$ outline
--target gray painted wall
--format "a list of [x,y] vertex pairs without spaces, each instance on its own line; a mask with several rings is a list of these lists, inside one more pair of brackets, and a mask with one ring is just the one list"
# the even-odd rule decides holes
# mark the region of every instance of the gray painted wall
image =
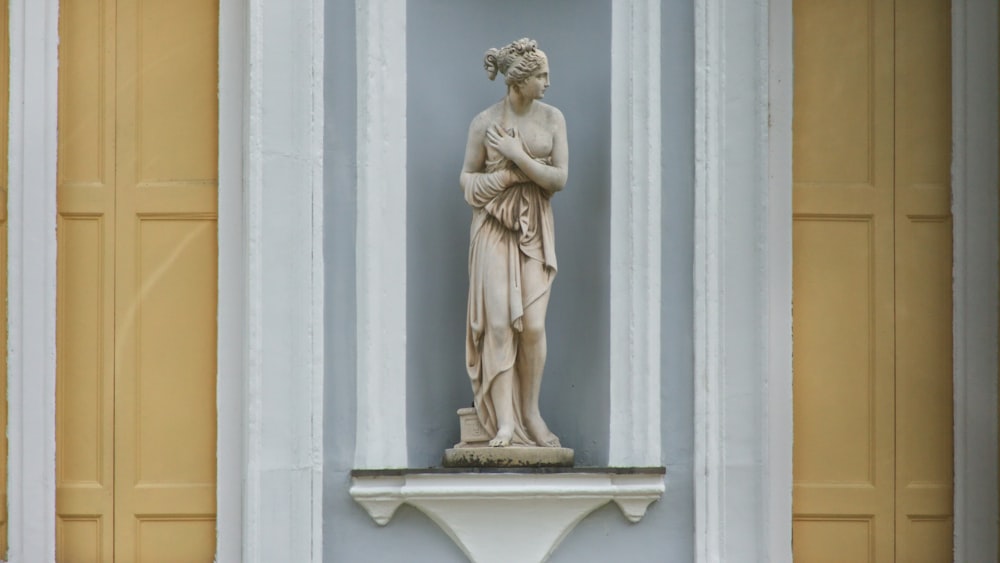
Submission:
[[[545,100],[563,110],[568,122],[571,166],[568,187],[553,199],[560,270],[555,282],[548,318],[550,352],[543,389],[543,413],[564,443],[576,449],[579,464],[598,465],[607,460],[609,151],[610,0],[574,0],[482,2],[463,0],[411,0],[408,4],[408,431],[410,466],[437,465],[443,449],[458,440],[454,410],[472,401],[463,365],[469,211],[457,183],[469,120],[479,111],[503,95],[503,82],[489,82],[481,68],[482,51],[522,36],[535,37],[551,59],[553,81]],[[663,442],[668,491],[637,526],[628,524],[616,507],[606,506],[581,522],[552,556],[552,563],[621,560],[648,561],[689,561],[693,559],[693,293],[692,289],[694,109],[693,18],[691,0],[664,0],[662,10],[663,190]],[[336,562],[464,562],[466,558],[429,518],[404,505],[386,528],[377,527],[348,494],[355,434],[355,250],[356,57],[353,1],[329,0],[326,5],[326,327],[324,560]],[[574,409],[582,407],[585,417],[570,416]]]

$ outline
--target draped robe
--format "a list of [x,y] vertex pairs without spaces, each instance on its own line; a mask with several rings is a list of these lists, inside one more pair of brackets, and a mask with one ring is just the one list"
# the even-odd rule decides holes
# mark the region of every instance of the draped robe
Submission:
[[[519,352],[524,310],[549,291],[557,269],[555,252],[553,215],[549,201],[551,194],[529,180],[504,188],[499,185],[498,172],[515,165],[487,146],[486,169],[465,187],[465,200],[474,208],[470,236],[466,356],[468,374],[471,381],[478,418],[489,435],[495,436],[498,429],[496,410],[491,396],[492,384],[499,374],[511,369],[515,429],[511,444],[536,445],[526,432],[523,420],[519,378],[516,372],[516,362]],[[542,265],[543,279],[524,278],[521,274],[528,261],[537,261]],[[551,165],[551,158],[534,158],[540,162]]]

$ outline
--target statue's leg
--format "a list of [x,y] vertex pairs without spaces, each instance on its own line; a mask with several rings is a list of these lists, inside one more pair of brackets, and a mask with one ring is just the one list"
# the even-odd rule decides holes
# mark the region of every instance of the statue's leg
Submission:
[[484,336],[483,365],[487,371],[497,370],[508,367],[502,371],[484,375],[489,387],[489,398],[496,416],[496,434],[489,444],[495,447],[508,446],[511,442],[516,426],[513,391],[513,356],[516,344],[510,317],[507,259],[508,248],[500,242],[484,249],[493,252],[484,265],[486,269],[483,295],[486,313],[486,327]]
[[508,370],[496,376],[491,387],[491,397],[497,417],[498,431],[494,438],[490,440],[489,445],[495,447],[509,446],[514,433],[515,423],[513,400],[513,393],[512,370]]
[[[525,308],[517,358],[517,375],[520,379],[520,399],[525,425],[531,438],[540,446],[560,447],[559,439],[549,430],[540,413],[539,400],[542,379],[547,352],[547,345],[545,329],[545,319],[550,292],[546,291],[540,297]],[[548,279],[541,263],[534,260],[525,260],[522,269],[522,281],[526,291],[533,291],[547,284]]]

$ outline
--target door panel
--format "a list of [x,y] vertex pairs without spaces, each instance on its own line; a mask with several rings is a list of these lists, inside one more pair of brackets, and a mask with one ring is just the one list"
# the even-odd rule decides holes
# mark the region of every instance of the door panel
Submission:
[[943,561],[952,558],[952,422],[950,150],[950,3],[946,0],[828,2],[821,0],[795,0],[794,229],[793,233],[795,414],[793,552],[798,561]]
[[61,17],[59,190],[58,415],[57,465],[60,469],[58,558],[62,561],[212,561],[215,538],[215,451],[216,293],[217,49],[218,3],[211,1],[75,0],[63,2]]
[[800,0],[795,3],[794,194],[793,230],[795,419],[794,436],[794,556],[801,561],[890,561],[892,557],[894,458],[893,423],[893,190],[892,141],[893,82],[892,77],[892,2],[884,0],[840,2]]
[[948,561],[952,555],[953,412],[952,407],[952,225],[950,213],[950,165],[951,129],[950,2],[940,0],[910,0],[896,3],[896,156],[896,343],[897,349],[896,382],[897,424],[896,493],[897,561]]
[[62,3],[60,13],[59,118],[57,192],[58,205],[57,240],[57,400],[56,461],[57,560],[103,562],[113,557],[114,499],[114,317],[115,91],[115,30],[113,0],[76,0]]

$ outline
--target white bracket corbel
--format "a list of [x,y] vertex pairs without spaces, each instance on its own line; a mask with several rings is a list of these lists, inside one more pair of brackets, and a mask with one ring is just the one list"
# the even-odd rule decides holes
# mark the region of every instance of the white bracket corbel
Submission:
[[[563,472],[478,472],[387,470],[356,470],[352,476],[351,496],[362,505],[377,524],[386,526],[401,503],[406,503],[420,510],[437,523],[474,563],[544,562],[579,521],[598,508],[614,500],[629,521],[635,523],[642,519],[649,505],[661,497],[665,489],[664,468],[601,468],[587,471],[578,469]],[[496,534],[497,529],[505,529],[505,534]]]

